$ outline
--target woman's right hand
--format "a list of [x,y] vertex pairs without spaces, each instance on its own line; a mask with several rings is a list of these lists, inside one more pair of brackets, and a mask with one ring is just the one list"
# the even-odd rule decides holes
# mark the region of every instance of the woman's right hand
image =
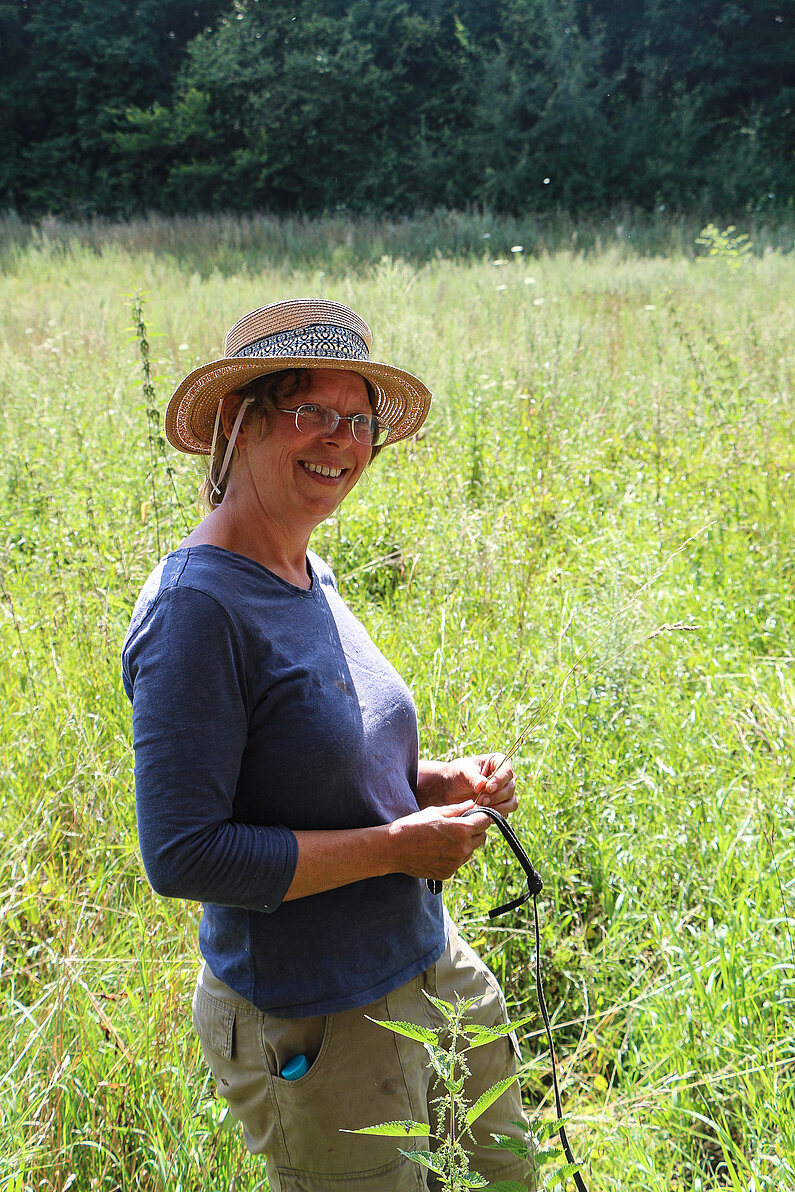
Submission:
[[445,880],[451,877],[485,841],[490,819],[484,814],[462,817],[477,804],[471,799],[461,803],[444,806],[430,806],[393,822],[388,826],[391,870],[419,878]]

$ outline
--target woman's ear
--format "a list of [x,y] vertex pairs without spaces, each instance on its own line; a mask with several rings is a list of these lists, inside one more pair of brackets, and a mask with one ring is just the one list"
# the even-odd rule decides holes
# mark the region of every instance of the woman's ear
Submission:
[[[221,427],[226,438],[229,439],[231,435],[242,398],[238,391],[232,391],[224,396],[222,404],[221,417]],[[236,440],[239,443],[244,434],[244,428],[241,423]]]

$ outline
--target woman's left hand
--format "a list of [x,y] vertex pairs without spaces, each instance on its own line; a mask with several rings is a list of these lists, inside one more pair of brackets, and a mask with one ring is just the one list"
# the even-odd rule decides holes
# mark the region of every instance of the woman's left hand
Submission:
[[515,776],[511,765],[501,753],[461,757],[450,762],[432,761],[419,762],[417,799],[420,807],[458,803],[467,798],[474,798],[480,805],[488,806],[506,816],[517,809],[518,803],[515,791]]

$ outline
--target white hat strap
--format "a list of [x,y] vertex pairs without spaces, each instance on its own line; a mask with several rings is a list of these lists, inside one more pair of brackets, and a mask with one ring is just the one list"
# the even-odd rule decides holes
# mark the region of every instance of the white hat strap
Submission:
[[223,402],[223,396],[219,402],[214,424],[212,443],[210,453],[210,470],[209,481],[212,495],[221,499],[223,494],[221,493],[220,486],[228,470],[236,440],[247,407],[254,401],[254,397],[248,397],[240,403],[218,476],[217,481],[213,480],[212,471],[216,445],[220,425]]

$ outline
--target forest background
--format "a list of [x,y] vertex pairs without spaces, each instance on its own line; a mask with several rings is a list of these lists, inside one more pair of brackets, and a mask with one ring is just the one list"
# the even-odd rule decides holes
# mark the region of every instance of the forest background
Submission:
[[792,0],[488,0],[150,0],[1,0],[0,7],[0,206],[23,216],[117,214],[156,211],[388,212],[481,206],[504,212],[558,209],[598,212],[621,205],[731,215],[788,211],[795,188],[795,44]]

